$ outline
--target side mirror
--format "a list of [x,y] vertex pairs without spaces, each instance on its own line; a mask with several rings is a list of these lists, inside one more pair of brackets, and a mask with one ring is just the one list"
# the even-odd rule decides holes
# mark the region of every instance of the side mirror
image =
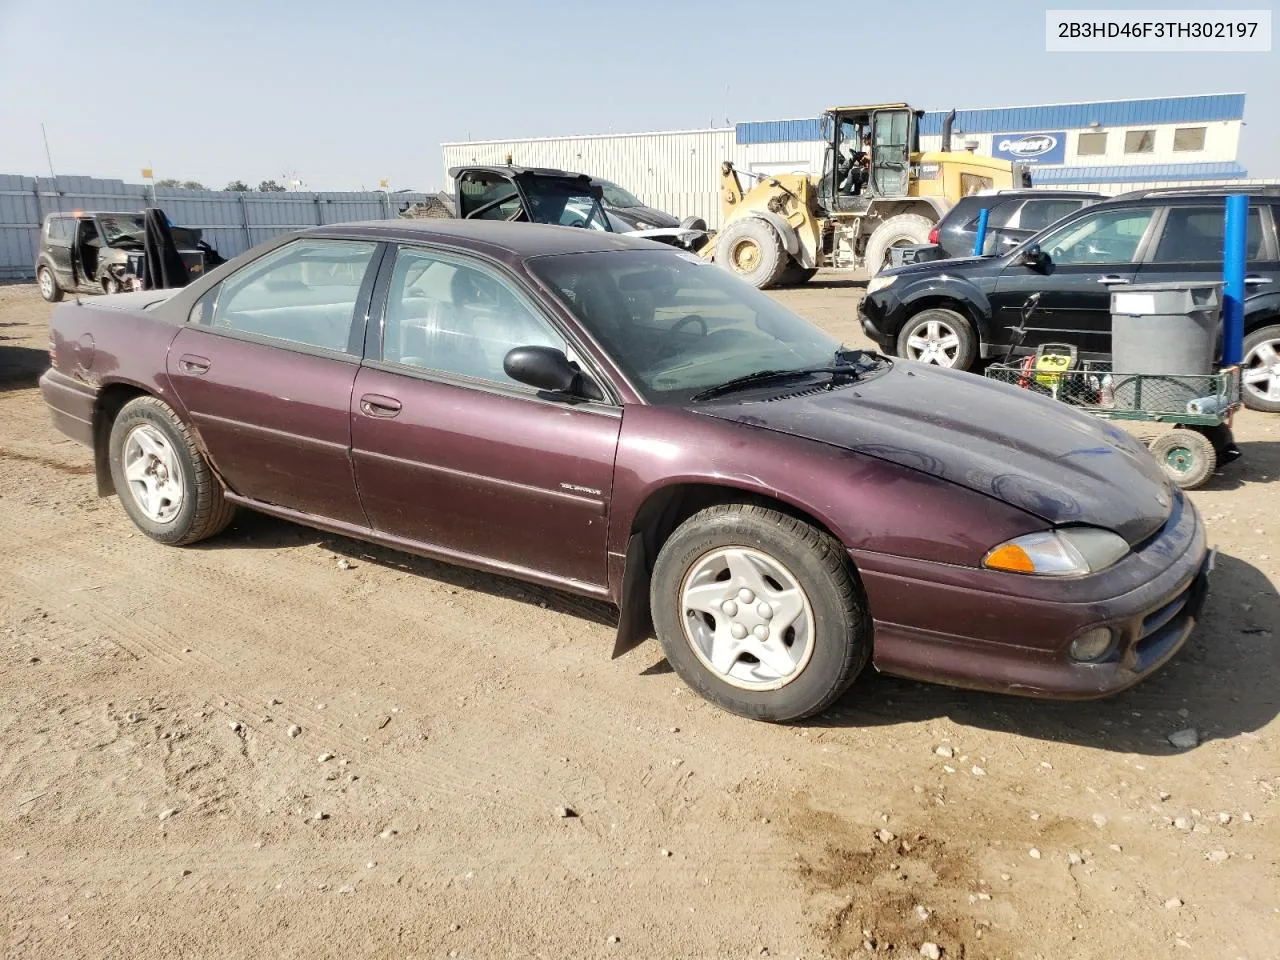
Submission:
[[1035,269],[1041,269],[1044,265],[1048,258],[1041,250],[1039,246],[1033,244],[1024,250],[1020,256],[1019,261],[1020,265],[1026,266]]
[[571,364],[562,350],[544,346],[523,346],[514,348],[505,355],[503,366],[504,372],[514,380],[541,390],[556,392],[571,392],[577,384],[580,374]]
[[568,359],[562,350],[545,346],[523,346],[514,348],[505,355],[503,366],[504,372],[514,380],[543,391],[568,394],[602,402],[606,397],[593,380],[579,371]]

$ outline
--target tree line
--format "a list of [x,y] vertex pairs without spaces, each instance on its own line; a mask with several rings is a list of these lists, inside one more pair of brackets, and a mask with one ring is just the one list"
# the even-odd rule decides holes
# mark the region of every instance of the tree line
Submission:
[[[181,180],[173,178],[168,178],[155,181],[155,186],[160,187],[194,190],[206,190],[210,189],[198,181],[190,180]],[[273,180],[262,180],[255,191],[257,192],[286,192],[286,187]],[[255,192],[254,188],[241,180],[233,180],[222,189],[228,192]]]

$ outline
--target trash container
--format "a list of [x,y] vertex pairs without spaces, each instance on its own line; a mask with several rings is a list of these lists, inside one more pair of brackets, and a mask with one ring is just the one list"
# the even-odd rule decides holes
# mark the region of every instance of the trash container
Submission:
[[1221,282],[1170,282],[1132,285],[1111,292],[1112,362],[1115,406],[1159,413],[1183,413],[1189,403],[1212,393],[1212,376],[1219,353],[1220,340]]

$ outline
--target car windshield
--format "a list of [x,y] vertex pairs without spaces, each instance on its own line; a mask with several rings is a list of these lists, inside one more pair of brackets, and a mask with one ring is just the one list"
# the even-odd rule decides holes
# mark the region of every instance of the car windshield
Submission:
[[693,255],[673,250],[631,250],[572,254],[532,258],[528,265],[553,291],[606,350],[648,402],[681,404],[710,388],[754,374],[822,368],[845,360],[838,342],[732,274]]
[[642,202],[635,196],[619,186],[608,181],[597,181],[602,188],[605,202],[611,206],[619,208],[626,208],[643,206]]
[[114,246],[121,242],[135,242],[139,244],[143,243],[145,230],[143,216],[120,215],[122,216],[102,216],[97,219],[107,245]]

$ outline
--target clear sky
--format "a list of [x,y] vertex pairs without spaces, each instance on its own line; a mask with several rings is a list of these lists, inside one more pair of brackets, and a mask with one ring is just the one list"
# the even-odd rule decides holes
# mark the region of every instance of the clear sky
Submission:
[[[594,0],[493,0],[443,3],[436,0],[166,0],[0,0],[0,173],[48,174],[40,123],[45,122],[55,171],[137,181],[141,166],[152,165],[156,178],[194,179],[216,188],[237,177],[250,183],[296,176],[313,190],[372,189],[383,176],[396,188],[441,188],[441,141],[690,128],[749,120],[815,116],[832,103],[906,100],[922,108],[976,107],[1245,91],[1247,95],[1241,158],[1253,176],[1280,176],[1280,54],[1049,54],[1044,50],[1044,9],[1073,6],[1064,2],[794,2],[751,0]],[[1275,0],[1243,0],[1241,7],[1272,8]],[[1213,7],[1165,0],[1161,7]]]

